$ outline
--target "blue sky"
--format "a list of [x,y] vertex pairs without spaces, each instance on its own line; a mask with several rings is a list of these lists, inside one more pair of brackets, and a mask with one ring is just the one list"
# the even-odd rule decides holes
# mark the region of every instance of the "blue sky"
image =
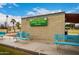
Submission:
[[52,13],[64,11],[67,13],[79,13],[79,3],[0,3],[0,23],[4,22],[3,23],[6,21],[6,15],[10,16],[8,18],[8,22],[12,21],[11,20],[11,19],[15,19],[17,22],[21,22],[21,17],[35,16],[38,15]]
[[4,4],[0,4],[0,13],[7,15],[20,16],[26,16],[35,15],[48,13],[53,12],[57,12],[64,11],[68,13],[79,13],[79,4],[75,3],[74,4],[72,3],[7,3],[9,4],[5,3]]

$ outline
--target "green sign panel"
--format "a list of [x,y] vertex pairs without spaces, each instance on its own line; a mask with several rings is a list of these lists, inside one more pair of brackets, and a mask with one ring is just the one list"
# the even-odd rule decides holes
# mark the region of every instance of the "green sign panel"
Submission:
[[36,18],[30,19],[30,25],[33,26],[47,26],[48,24],[48,19],[45,17],[40,17]]

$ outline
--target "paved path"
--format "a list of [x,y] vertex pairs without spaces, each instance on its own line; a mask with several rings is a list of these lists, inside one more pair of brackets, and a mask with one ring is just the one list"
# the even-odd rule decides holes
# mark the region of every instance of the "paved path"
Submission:
[[25,44],[18,42],[14,42],[17,40],[12,38],[14,37],[10,37],[6,36],[5,35],[4,40],[0,40],[0,44],[2,44],[10,46],[21,49],[26,50],[33,51],[34,52],[38,52],[40,55],[40,53],[50,55],[59,55],[64,54],[62,55],[66,54],[64,55],[69,54],[79,54],[79,53],[76,53],[72,51],[67,50],[63,52],[63,50],[59,49],[61,50],[57,50],[56,48],[57,47],[52,44],[48,44],[36,42],[29,41]]

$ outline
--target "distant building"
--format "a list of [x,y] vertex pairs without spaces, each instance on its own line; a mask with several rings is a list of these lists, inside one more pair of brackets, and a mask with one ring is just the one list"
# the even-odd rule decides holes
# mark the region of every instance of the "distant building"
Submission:
[[67,13],[69,14],[65,14],[65,22],[74,23],[79,23],[79,14]]

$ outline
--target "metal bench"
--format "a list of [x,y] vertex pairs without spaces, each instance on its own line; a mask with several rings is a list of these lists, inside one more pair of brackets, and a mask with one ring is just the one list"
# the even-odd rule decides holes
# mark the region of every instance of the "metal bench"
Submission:
[[59,34],[55,34],[54,39],[54,41],[55,39],[54,44],[59,45],[68,45],[75,46],[79,46],[79,35],[69,35]]
[[[27,32],[17,32],[16,37],[15,35],[16,42],[19,41],[31,40],[30,39],[30,34]],[[23,43],[24,43],[24,42],[23,41]]]
[[0,36],[3,40],[3,36],[7,33],[5,32],[0,32]]

